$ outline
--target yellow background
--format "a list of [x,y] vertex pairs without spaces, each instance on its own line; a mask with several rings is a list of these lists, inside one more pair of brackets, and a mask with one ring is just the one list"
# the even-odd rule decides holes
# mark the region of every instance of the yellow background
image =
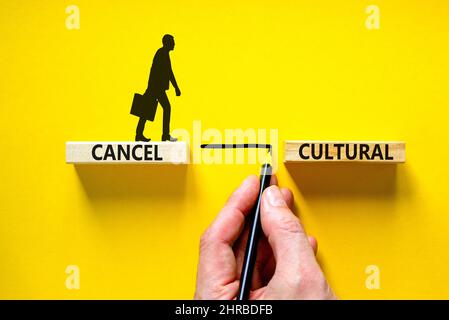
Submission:
[[[404,140],[407,144],[407,163],[403,165],[304,165],[278,168],[279,183],[292,189],[306,230],[319,239],[319,258],[332,287],[341,298],[449,298],[447,270],[449,262],[448,169],[449,2],[445,1],[292,1],[167,1],[0,1],[1,60],[0,120],[1,148],[0,185],[0,298],[192,298],[194,290],[199,236],[215,216],[232,190],[249,174],[260,170],[256,165],[122,166],[75,167],[65,164],[65,140],[133,140],[137,119],[128,114],[133,93],[145,91],[152,59],[164,32],[175,35],[176,47],[171,60],[182,94],[178,99],[170,89],[173,128],[192,129],[192,121],[201,119],[203,128],[278,128],[279,139]],[[65,8],[72,3],[80,6],[81,30],[67,30]],[[81,273],[81,290],[66,290],[66,265],[78,265]],[[374,264],[380,268],[380,291],[365,288],[365,267]],[[381,9],[380,30],[367,30],[365,8],[374,3]],[[155,123],[147,126],[146,135],[160,139],[162,113],[159,108]]]

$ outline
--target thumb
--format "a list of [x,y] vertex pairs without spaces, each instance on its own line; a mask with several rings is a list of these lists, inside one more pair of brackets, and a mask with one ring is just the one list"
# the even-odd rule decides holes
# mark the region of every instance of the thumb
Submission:
[[299,220],[288,207],[280,190],[277,186],[271,186],[264,191],[262,198],[261,211],[261,222],[263,231],[266,236],[271,247],[276,261],[276,267],[275,274],[281,275],[288,279],[295,279],[303,271],[309,267],[316,265],[315,255],[309,240]]

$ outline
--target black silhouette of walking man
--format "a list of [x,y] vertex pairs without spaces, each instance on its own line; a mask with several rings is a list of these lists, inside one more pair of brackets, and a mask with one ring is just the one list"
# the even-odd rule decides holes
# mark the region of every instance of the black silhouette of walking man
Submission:
[[[178,139],[170,136],[170,126],[171,106],[168,98],[166,92],[169,88],[170,81],[175,89],[176,96],[180,96],[181,92],[177,84],[171,65],[169,52],[175,48],[174,36],[167,34],[162,37],[163,47],[157,51],[154,57],[150,73],[147,89],[145,93],[155,98],[162,107],[163,109],[163,128],[162,141],[170,141],[174,142]],[[146,142],[152,140],[145,137],[143,133],[145,127],[146,119],[144,118],[140,118],[136,130],[136,135],[135,140]]]

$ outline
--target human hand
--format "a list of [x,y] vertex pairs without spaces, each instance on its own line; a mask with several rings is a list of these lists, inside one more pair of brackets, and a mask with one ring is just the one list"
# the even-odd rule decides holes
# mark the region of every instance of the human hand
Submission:
[[180,96],[181,94],[181,92],[179,88],[177,88],[179,87],[175,88],[176,96]]
[[[317,243],[315,239],[307,236],[299,220],[292,212],[293,202],[293,195],[290,190],[277,188],[276,177],[272,176],[272,185],[265,190],[262,197],[261,212],[261,221],[263,234],[260,238],[250,294],[250,299],[335,299],[336,297],[330,288],[315,257]],[[231,196],[214,221],[200,238],[200,255],[198,267],[195,299],[234,299],[238,293],[240,276],[248,234],[248,226],[245,226],[245,218],[251,211],[257,199],[260,183],[258,178],[253,175],[244,180],[240,187]]]

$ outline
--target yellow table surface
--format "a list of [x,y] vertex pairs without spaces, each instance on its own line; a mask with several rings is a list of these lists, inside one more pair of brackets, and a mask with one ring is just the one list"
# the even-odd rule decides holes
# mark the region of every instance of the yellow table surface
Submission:
[[[449,34],[449,2],[443,0],[417,1],[222,1],[76,1],[80,11],[80,30],[66,29],[66,1],[14,1],[0,3],[1,60],[0,121],[1,148],[0,185],[0,298],[108,298],[141,299],[192,298],[194,290],[199,237],[218,212],[229,194],[246,176],[259,170],[257,165],[119,166],[76,166],[65,164],[65,141],[133,141],[137,118],[128,114],[133,93],[145,91],[152,59],[164,33],[175,35],[176,47],[170,57],[183,96],[175,97],[173,89],[168,92],[172,107],[172,127],[193,130],[194,121],[201,121],[202,129],[278,129],[280,144],[285,139],[362,140],[398,140],[407,142],[407,163],[399,165],[316,165],[278,166],[279,184],[293,189],[298,211],[307,230],[319,240],[319,259],[332,286],[340,298],[382,299],[399,298],[449,298],[447,273],[449,260],[448,170]],[[367,5],[374,4],[380,8],[380,30],[368,30],[365,25]],[[80,290],[68,290],[65,286],[67,265],[80,267]],[[374,264],[380,269],[380,290],[367,290],[365,268]],[[163,111],[159,109],[154,123],[147,125],[146,135],[159,140]]]

